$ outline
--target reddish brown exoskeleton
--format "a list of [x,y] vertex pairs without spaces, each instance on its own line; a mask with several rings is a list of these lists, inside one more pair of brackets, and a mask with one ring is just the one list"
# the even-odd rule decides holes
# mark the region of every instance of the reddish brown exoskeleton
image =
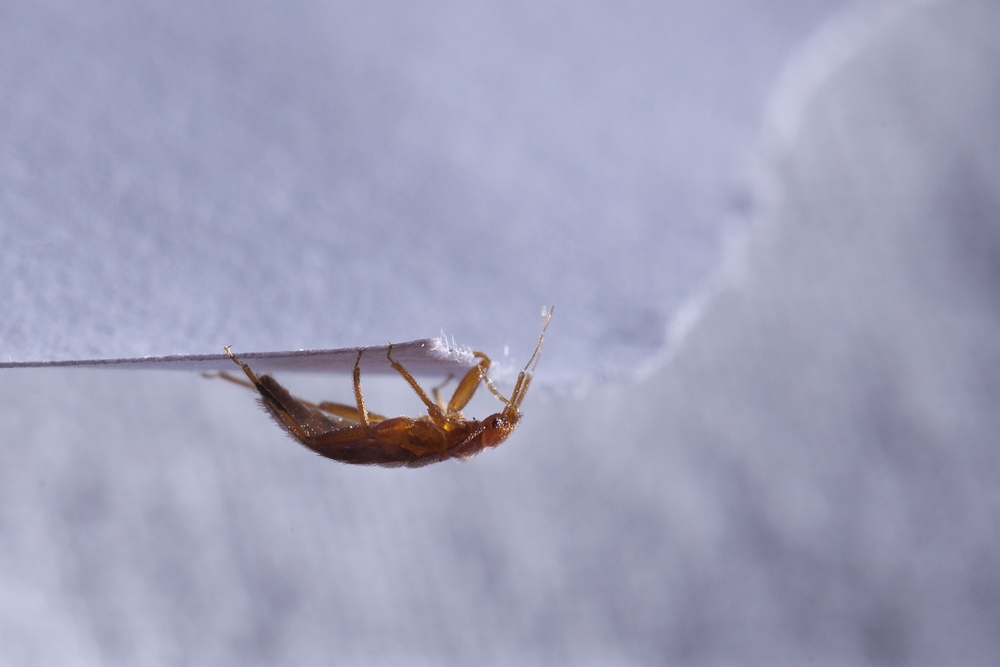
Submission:
[[[404,416],[387,418],[368,411],[361,391],[360,364],[364,349],[359,350],[353,371],[353,384],[356,406],[325,402],[314,404],[296,398],[269,375],[258,376],[226,347],[226,353],[242,368],[250,384],[224,373],[225,378],[254,388],[259,392],[263,406],[290,435],[311,450],[325,457],[346,463],[392,467],[419,467],[453,458],[467,459],[489,447],[495,447],[507,439],[521,418],[520,406],[528,389],[552,313],[550,308],[534,352],[518,376],[509,400],[498,391],[486,375],[492,361],[484,353],[474,352],[480,363],[464,375],[447,405],[434,388],[432,400],[407,370],[392,358],[392,345],[386,354],[392,366],[410,385],[427,407],[428,414],[415,418]],[[482,382],[504,405],[503,409],[481,421],[464,418],[461,412]]]

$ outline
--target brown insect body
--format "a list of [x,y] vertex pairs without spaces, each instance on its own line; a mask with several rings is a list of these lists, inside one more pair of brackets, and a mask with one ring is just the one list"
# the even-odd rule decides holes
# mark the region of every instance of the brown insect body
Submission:
[[[269,375],[258,376],[226,347],[226,352],[244,371],[250,383],[222,374],[227,379],[254,388],[259,392],[262,405],[278,424],[303,445],[322,456],[346,463],[392,467],[419,467],[453,458],[465,459],[504,442],[522,417],[519,409],[531,380],[551,314],[550,309],[534,352],[525,367],[519,374],[510,398],[505,399],[486,376],[492,361],[484,354],[475,352],[480,362],[461,379],[449,403],[445,404],[436,389],[432,390],[435,401],[431,399],[407,370],[392,358],[392,345],[386,354],[394,369],[408,382],[427,407],[428,414],[415,418],[404,416],[388,418],[367,411],[361,389],[360,364],[364,350],[359,350],[353,372],[353,381],[356,406],[326,402],[314,404],[296,398]],[[502,410],[482,420],[466,419],[461,412],[481,384],[485,384],[490,391],[505,404]]]

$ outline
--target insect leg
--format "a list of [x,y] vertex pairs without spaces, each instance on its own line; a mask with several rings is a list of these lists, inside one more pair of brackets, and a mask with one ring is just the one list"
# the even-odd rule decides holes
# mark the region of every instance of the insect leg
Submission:
[[[316,407],[325,412],[357,422],[361,422],[360,412],[356,406],[350,406],[338,403],[324,401],[319,403]],[[387,417],[370,412],[367,412],[369,423],[377,423],[386,419]]]
[[[239,360],[231,351],[230,346],[225,346],[225,352],[234,362],[240,366],[260,395],[264,406],[267,410],[286,431],[301,442],[306,443],[312,436],[305,424],[311,421],[310,410],[312,406],[298,400],[293,397],[279,384],[269,376],[258,377],[247,364]],[[238,384],[244,384],[234,377],[232,380]]]
[[203,377],[210,378],[219,378],[255,391],[256,391],[256,386],[250,382],[246,380],[238,378],[227,372],[223,371],[216,373],[202,373]]
[[432,402],[431,400],[413,377],[400,363],[392,359],[391,354],[393,345],[389,343],[387,354],[387,358],[390,362],[393,368],[408,382],[411,387],[418,395],[428,409],[429,416],[436,422],[443,422],[447,421],[445,414],[441,407]]
[[[238,365],[239,365],[246,375],[253,386],[259,389],[260,385],[258,377],[253,372],[246,363],[239,360],[231,351],[231,346],[225,346],[224,350],[229,357],[231,359]],[[233,377],[234,382],[241,383]]]
[[356,360],[353,371],[353,385],[357,408],[357,414],[358,420],[365,429],[370,429],[370,424],[368,412],[363,397],[361,386],[360,362],[364,351],[364,348],[358,350],[358,354]]
[[440,391],[453,379],[453,375],[449,374],[442,383],[436,386],[431,389],[431,394],[433,397],[435,403],[444,410],[447,410],[447,406],[444,400],[441,396]]
[[456,413],[462,410],[469,402],[483,380],[491,364],[489,357],[484,353],[476,351],[473,356],[482,360],[476,366],[469,370],[458,385],[447,407],[448,414]]
[[[234,376],[226,371],[222,371],[215,373],[201,373],[205,378],[219,378],[249,389],[255,391],[259,391],[259,387],[251,382]],[[338,406],[341,404],[336,404],[322,403],[319,405],[300,399],[296,399],[305,406],[315,409],[322,409],[325,411],[338,416],[344,416],[358,422],[357,416],[352,417],[336,410],[330,410],[323,407],[326,405]],[[381,421],[384,417],[372,415],[370,412],[369,417],[377,417],[377,420]],[[339,406],[349,410],[355,410],[355,408],[344,406]]]
[[509,405],[510,401],[503,396],[488,377],[483,372],[482,377],[482,381],[487,387],[490,392],[502,402]]

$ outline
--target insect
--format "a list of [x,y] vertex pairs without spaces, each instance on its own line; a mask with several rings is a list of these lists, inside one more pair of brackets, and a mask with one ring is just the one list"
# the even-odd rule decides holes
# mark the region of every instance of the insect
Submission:
[[[509,399],[501,394],[486,375],[492,361],[482,352],[473,353],[480,362],[467,372],[458,384],[450,400],[446,404],[436,388],[432,390],[433,401],[408,371],[392,357],[392,344],[388,348],[387,357],[393,367],[413,389],[427,408],[427,414],[416,418],[405,416],[388,418],[368,411],[362,392],[360,366],[364,349],[359,349],[353,370],[353,387],[356,406],[325,402],[314,404],[294,397],[272,377],[265,375],[258,376],[226,346],[225,351],[233,361],[241,367],[250,383],[225,373],[221,377],[256,390],[265,409],[284,430],[306,447],[322,456],[346,463],[392,467],[419,467],[453,458],[466,459],[490,447],[496,447],[507,439],[521,419],[520,407],[532,378],[552,313],[550,307],[534,351],[524,368],[519,374]],[[505,405],[502,410],[482,420],[466,419],[461,411],[470,401],[481,383]]]

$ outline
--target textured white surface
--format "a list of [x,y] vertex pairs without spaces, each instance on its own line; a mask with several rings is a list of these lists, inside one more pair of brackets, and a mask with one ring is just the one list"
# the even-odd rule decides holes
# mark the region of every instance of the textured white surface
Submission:
[[721,231],[743,212],[731,167],[756,132],[764,99],[789,52],[838,0],[733,3],[577,2],[240,2],[10,2],[0,5],[0,356],[10,361],[216,353],[226,343],[245,350],[327,349],[447,335],[496,356],[508,345],[515,363],[531,354],[541,307],[555,303],[560,311],[551,334],[564,337],[548,355],[550,377],[577,378],[633,369],[662,345],[665,323],[717,260]]
[[[580,397],[533,388],[524,405],[526,418],[507,444],[469,462],[408,471],[344,467],[318,458],[281,436],[241,388],[188,375],[56,369],[3,371],[0,394],[0,657],[11,664],[497,664],[632,664],[903,665],[1000,663],[1000,229],[1000,8],[990,0],[905,4],[873,32],[867,8],[848,15],[795,62],[820,62],[821,80],[806,79],[808,95],[780,94],[777,117],[798,119],[779,145],[765,143],[751,173],[753,232],[734,251],[673,359],[642,382],[594,384]],[[409,390],[388,378],[365,384],[373,410],[413,410]],[[293,378],[293,389],[309,398],[345,399],[348,379]],[[560,346],[556,318],[539,374]],[[536,334],[535,308],[518,341]]]

